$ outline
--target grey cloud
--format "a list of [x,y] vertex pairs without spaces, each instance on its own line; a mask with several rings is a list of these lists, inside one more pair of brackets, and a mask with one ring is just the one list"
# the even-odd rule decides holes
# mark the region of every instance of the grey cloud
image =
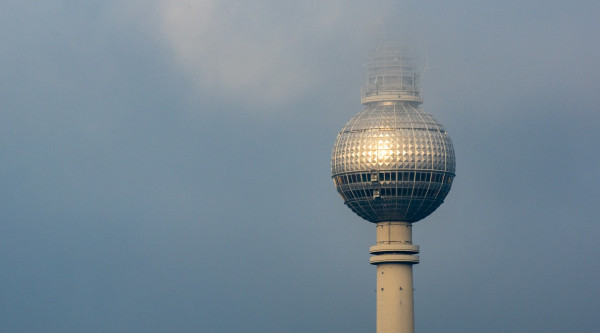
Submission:
[[[296,3],[290,6],[273,2],[244,3],[199,1],[151,2],[29,3],[10,1],[1,6],[0,156],[1,160],[0,289],[1,331],[171,332],[363,332],[375,329],[375,274],[368,262],[368,247],[374,243],[374,227],[353,215],[338,198],[330,178],[329,160],[334,137],[348,119],[360,110],[359,95],[364,78],[361,52],[381,9],[388,13],[382,21],[423,41],[428,67],[424,79],[425,109],[444,124],[456,146],[457,179],[445,203],[430,218],[414,225],[415,242],[421,246],[421,263],[415,267],[417,330],[454,332],[597,331],[599,265],[592,255],[598,251],[595,205],[598,201],[597,104],[598,70],[597,3],[584,1],[574,4],[553,3],[383,2],[375,9],[362,2]],[[237,63],[237,49],[253,56]],[[236,69],[253,69],[237,78]],[[182,12],[186,4],[193,7],[190,16]]]

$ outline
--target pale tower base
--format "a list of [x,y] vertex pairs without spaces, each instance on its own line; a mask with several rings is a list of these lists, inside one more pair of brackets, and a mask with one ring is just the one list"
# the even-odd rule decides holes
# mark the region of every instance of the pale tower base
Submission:
[[414,333],[414,312],[413,289],[413,278],[412,265],[419,263],[419,257],[415,254],[419,252],[419,247],[412,244],[412,224],[404,222],[378,222],[376,226],[377,234],[377,245],[370,247],[370,253],[374,255],[370,259],[370,263],[377,266],[377,333]]

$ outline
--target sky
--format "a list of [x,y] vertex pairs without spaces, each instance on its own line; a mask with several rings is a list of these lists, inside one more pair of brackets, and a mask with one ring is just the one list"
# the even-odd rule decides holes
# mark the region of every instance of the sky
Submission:
[[600,324],[599,250],[600,156],[600,93],[600,3],[596,1],[406,1],[346,1],[86,0],[25,1],[3,0],[0,9],[0,332],[373,332],[375,328],[375,267],[368,264],[368,248],[375,243],[375,227],[345,208],[330,179],[330,155],[336,135],[350,118],[359,111],[366,47],[384,25],[417,41],[423,64],[423,108],[443,123],[453,141],[457,159],[457,176],[445,203],[433,214],[413,227],[413,241],[421,247],[421,262],[414,267],[415,321],[417,332],[596,332]]

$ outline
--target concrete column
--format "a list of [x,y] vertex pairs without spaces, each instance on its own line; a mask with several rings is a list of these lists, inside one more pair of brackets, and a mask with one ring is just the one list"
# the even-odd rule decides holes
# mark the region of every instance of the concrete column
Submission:
[[377,232],[377,244],[371,247],[370,251],[373,255],[370,260],[371,264],[377,265],[377,333],[414,333],[414,314],[412,265],[418,263],[419,259],[415,254],[419,252],[419,247],[412,244],[412,224],[403,222],[380,222],[376,224]]

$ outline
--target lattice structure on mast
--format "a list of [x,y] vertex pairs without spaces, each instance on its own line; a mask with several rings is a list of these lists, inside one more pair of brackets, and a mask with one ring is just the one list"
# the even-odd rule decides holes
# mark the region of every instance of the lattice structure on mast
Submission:
[[420,86],[420,78],[415,57],[411,49],[395,41],[387,41],[378,44],[376,46],[369,49],[368,61],[366,65],[367,69],[367,80],[366,85],[361,92],[361,104],[369,104],[374,102],[389,101],[403,101],[413,103],[417,105],[423,103]]

